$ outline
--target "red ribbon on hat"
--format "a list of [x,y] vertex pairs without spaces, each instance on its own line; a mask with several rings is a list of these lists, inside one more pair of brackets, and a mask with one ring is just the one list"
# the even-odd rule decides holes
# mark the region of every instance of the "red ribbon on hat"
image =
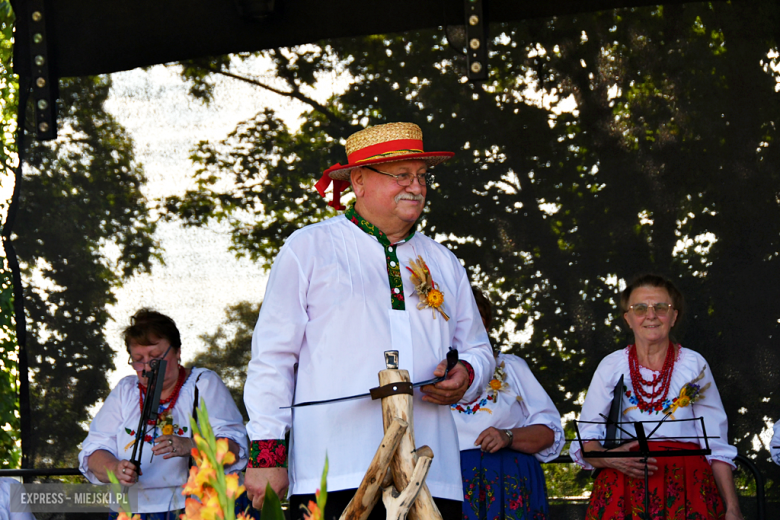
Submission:
[[348,161],[351,164],[383,157],[388,156],[415,154],[423,153],[423,144],[422,140],[412,139],[397,139],[395,140],[382,142],[359,149],[348,156]]
[[[333,183],[333,199],[327,204],[337,210],[343,210],[346,208],[340,202],[341,193],[347,189],[350,185],[349,181],[331,179],[328,172],[326,171],[315,185],[315,187],[322,197],[326,196],[325,192],[330,184]],[[342,165],[338,164],[330,168],[331,169]]]

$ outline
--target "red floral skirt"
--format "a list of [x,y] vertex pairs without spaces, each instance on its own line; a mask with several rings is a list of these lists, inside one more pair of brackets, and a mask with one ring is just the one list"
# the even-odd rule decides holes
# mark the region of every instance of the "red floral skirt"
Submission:
[[[669,457],[656,457],[658,469],[648,479],[650,518],[653,520],[709,520],[722,519],[726,512],[717,488],[711,467],[704,456],[673,456]],[[604,468],[599,474],[594,483],[593,491],[585,520],[638,520],[644,518],[645,506],[645,486],[644,479],[633,479],[611,468]],[[700,449],[695,443],[669,442],[649,442],[652,450]]]

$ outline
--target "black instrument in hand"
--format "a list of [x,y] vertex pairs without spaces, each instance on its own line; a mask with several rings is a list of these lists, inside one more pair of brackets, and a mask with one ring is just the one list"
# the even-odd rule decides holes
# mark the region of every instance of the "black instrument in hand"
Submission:
[[167,366],[167,361],[163,359],[155,359],[151,361],[149,370],[144,370],[142,374],[147,380],[147,384],[146,393],[144,399],[144,405],[138,427],[136,431],[136,437],[130,462],[135,466],[136,471],[140,473],[141,461],[147,426],[151,420],[156,423],[157,419],[161,394],[163,387],[163,382]]
[[379,399],[390,395],[401,394],[412,394],[413,388],[435,384],[445,380],[449,372],[459,361],[458,351],[450,347],[446,357],[447,363],[444,375],[424,381],[412,384],[408,382],[394,383],[380,387],[372,388],[369,392],[361,394],[331,399],[299,403],[288,406],[280,407],[280,409],[294,408],[308,406],[327,404],[370,397],[373,399]]

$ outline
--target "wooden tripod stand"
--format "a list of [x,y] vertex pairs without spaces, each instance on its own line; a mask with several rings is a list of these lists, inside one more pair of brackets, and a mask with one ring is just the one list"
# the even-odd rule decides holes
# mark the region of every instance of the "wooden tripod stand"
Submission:
[[[403,520],[408,517],[412,520],[443,520],[435,504],[425,482],[434,454],[428,446],[415,449],[413,417],[413,398],[408,371],[397,369],[397,352],[391,351],[385,355],[388,368],[379,372],[379,383],[382,388],[387,388],[390,395],[381,398],[382,411],[385,434],[360,486],[339,520],[365,520],[378,501],[380,489],[388,520]],[[403,386],[408,387],[408,391],[397,390]]]

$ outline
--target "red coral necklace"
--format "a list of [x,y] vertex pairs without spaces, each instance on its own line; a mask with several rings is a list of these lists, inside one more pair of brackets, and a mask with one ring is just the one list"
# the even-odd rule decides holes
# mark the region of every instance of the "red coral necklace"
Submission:
[[[179,365],[179,372],[177,382],[172,394],[167,399],[161,399],[159,404],[162,405],[170,404],[163,412],[158,415],[158,419],[168,413],[174,407],[179,396],[180,391],[186,379],[186,370],[183,366]],[[139,395],[139,404],[142,414],[143,412],[143,401],[147,390],[146,386],[139,382],[138,381]],[[148,425],[156,425],[155,421],[149,420]]]
[[[629,367],[631,379],[637,401],[637,406],[641,411],[653,410],[659,406],[666,400],[669,391],[671,378],[676,358],[674,346],[670,340],[662,370],[650,380],[644,379],[640,373],[637,353],[635,344],[629,347]],[[653,388],[653,391],[648,391],[643,387],[648,387]]]

